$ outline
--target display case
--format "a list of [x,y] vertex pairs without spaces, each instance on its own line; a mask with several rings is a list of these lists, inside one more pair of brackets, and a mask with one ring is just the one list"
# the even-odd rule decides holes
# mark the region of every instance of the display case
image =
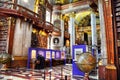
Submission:
[[61,59],[65,59],[66,57],[65,58],[66,54],[65,56],[65,51],[61,51]]
[[40,55],[44,57],[45,57],[45,52],[43,50],[39,50],[38,53],[38,55]]
[[61,55],[60,57],[60,51],[56,51],[55,58],[56,59],[60,59]]
[[55,59],[55,51],[52,51],[52,59]]
[[81,53],[85,53],[87,50],[87,45],[73,45],[72,48],[72,61],[73,59],[72,64],[72,72],[73,76],[84,76],[84,72],[81,71],[78,67],[76,63],[77,62],[79,57],[78,57]]
[[33,64],[36,59],[38,55],[40,55],[44,57],[45,57],[45,67],[50,67],[58,65],[65,64],[66,60],[65,53],[65,51],[55,50],[48,49],[36,48],[29,48],[28,53],[28,57],[27,68],[31,68],[32,63]]
[[52,50],[54,53],[54,58],[52,58],[52,66],[62,65],[66,64],[66,57],[65,53],[66,55],[65,51],[53,50]]

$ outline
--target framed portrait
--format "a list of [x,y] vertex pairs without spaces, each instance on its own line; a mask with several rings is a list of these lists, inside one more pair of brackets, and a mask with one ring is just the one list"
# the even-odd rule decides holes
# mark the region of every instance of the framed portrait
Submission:
[[52,51],[52,56],[53,60],[55,57],[55,53],[56,52]]
[[50,51],[46,51],[46,59],[51,59],[51,55]]

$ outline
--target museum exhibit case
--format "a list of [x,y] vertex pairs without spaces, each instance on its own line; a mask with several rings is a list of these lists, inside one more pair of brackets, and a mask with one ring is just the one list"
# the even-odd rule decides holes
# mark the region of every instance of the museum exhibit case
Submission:
[[66,52],[65,51],[55,50],[48,49],[38,48],[31,48],[33,47],[29,48],[28,53],[28,59],[27,64],[27,68],[32,68],[32,66],[34,63],[38,55],[40,55],[44,57],[45,59],[45,67],[51,67],[52,68],[54,66],[65,65],[66,63]]

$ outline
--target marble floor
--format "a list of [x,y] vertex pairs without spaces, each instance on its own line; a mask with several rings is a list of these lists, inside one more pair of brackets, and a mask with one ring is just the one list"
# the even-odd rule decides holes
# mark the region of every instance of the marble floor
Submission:
[[[72,65],[70,64],[68,65],[61,65],[49,68],[45,68],[44,70],[35,70],[23,68],[18,69],[14,69],[2,70],[0,72],[0,80],[83,80],[83,77],[77,76],[72,76]],[[90,80],[98,80],[97,78],[96,71],[92,71],[89,76]]]

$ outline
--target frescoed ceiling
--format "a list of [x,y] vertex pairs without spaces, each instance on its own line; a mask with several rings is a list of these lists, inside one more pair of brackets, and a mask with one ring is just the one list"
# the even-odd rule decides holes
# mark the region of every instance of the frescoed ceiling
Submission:
[[[76,38],[76,39],[80,38],[78,39],[82,39],[82,36],[84,36],[79,34],[87,33],[90,37],[91,33],[91,12],[94,12],[96,15],[96,24],[97,32],[100,32],[100,25],[99,25],[100,23],[98,10],[98,6],[97,1],[99,0],[48,0],[50,3],[51,4],[54,6],[55,5],[61,5],[62,7],[62,12],[64,15],[64,17],[63,18],[67,25],[67,23],[68,21],[69,23],[69,19],[72,11],[73,11],[75,16],[74,15],[75,22]],[[84,6],[86,5],[89,7],[83,8],[83,6]],[[67,28],[68,30],[68,27],[70,26],[66,25],[65,29]],[[70,6],[66,8],[65,8],[66,6]],[[82,3],[79,5],[77,4]],[[86,2],[86,4],[83,3]],[[72,3],[74,4],[69,4]],[[76,5],[78,6],[75,6]],[[71,8],[73,9],[70,9]],[[77,9],[78,8],[80,9]]]
[[47,0],[51,3],[49,4],[61,4],[62,5],[71,3],[79,1],[83,1],[81,0]]
[[[90,26],[91,15],[91,11],[83,11],[85,12],[80,12],[76,14],[75,18],[75,22],[79,27],[83,27]],[[96,14],[96,24],[99,25],[100,24],[99,21],[99,16],[100,15]]]
[[50,4],[57,5],[55,4],[59,4],[63,5],[76,2],[81,1],[89,1],[93,2],[94,1],[98,1],[96,0],[48,0]]

